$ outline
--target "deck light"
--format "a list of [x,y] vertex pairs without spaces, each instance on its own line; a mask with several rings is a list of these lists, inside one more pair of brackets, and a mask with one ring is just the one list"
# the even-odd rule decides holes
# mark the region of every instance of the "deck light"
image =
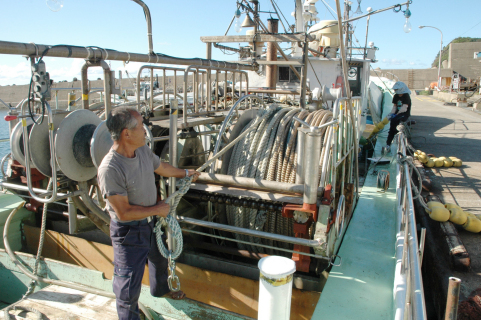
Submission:
[[251,19],[249,14],[247,12],[246,17],[243,22],[241,26],[241,27],[245,28],[254,27],[255,25],[254,21]]
[[407,8],[405,12],[404,10],[404,15],[406,18],[405,23],[403,27],[404,32],[409,33],[412,29],[411,23],[410,23],[409,19],[411,15],[409,8]]
[[238,34],[240,32],[242,27],[241,26],[240,20],[241,12],[238,8],[235,12],[235,30]]

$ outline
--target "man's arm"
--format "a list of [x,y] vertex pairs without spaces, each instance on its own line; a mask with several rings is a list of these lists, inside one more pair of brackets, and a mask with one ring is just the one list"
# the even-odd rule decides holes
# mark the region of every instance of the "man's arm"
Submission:
[[128,200],[128,196],[114,195],[112,196],[108,196],[107,199],[117,215],[118,219],[121,221],[140,220],[146,218],[150,216],[158,215],[164,217],[168,215],[170,206],[162,200],[153,206],[146,207],[142,206],[135,205],[131,205]]
[[[186,175],[185,169],[181,169],[174,167],[169,164],[165,162],[161,162],[159,166],[155,171],[155,173],[161,175],[159,176],[167,177],[184,178]],[[195,170],[191,169],[188,169],[189,174],[187,175],[190,176],[194,175],[193,181],[196,181],[200,173]]]

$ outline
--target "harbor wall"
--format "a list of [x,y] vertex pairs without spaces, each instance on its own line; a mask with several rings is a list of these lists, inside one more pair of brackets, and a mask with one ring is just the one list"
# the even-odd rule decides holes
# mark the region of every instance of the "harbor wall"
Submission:
[[[54,106],[58,100],[58,108],[64,108],[67,106],[68,96],[69,93],[76,93],[77,100],[81,95],[81,80],[76,81],[54,82],[52,85],[52,98],[50,104]],[[0,99],[7,104],[16,105],[28,96],[28,84],[23,85],[14,85],[0,86]],[[129,95],[134,94],[134,88],[136,88],[137,79],[127,78],[120,79],[116,79],[116,87],[119,87],[121,81],[122,90],[128,90]],[[173,90],[174,83],[175,81],[179,92],[183,86],[184,76],[179,74],[174,82],[174,76],[166,76],[166,88],[169,90]],[[103,89],[103,80],[89,80],[91,91],[97,89]],[[97,93],[93,93],[90,98],[90,103],[92,103],[100,101],[100,95]],[[192,87],[193,77],[189,74],[188,85]],[[142,82],[150,83],[150,76],[146,78],[141,78]],[[7,108],[4,104],[0,103],[0,108]],[[162,85],[162,77],[159,75],[159,81]],[[231,78],[229,73],[228,81]],[[76,103],[80,106],[80,101]]]
[[[396,81],[401,81],[407,84],[410,89],[423,89],[429,86],[432,82],[437,82],[438,74],[438,68],[424,69],[383,69],[377,68],[373,71],[372,69],[370,75],[373,76],[378,76],[387,78],[392,79]],[[445,69],[442,68],[440,74],[442,78],[451,78],[452,72],[453,70],[449,68]]]

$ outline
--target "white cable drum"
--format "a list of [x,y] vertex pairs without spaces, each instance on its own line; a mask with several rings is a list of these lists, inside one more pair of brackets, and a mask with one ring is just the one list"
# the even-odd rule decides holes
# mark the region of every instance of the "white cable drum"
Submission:
[[261,259],[258,264],[260,271],[259,291],[258,312],[258,319],[267,320],[290,320],[293,274],[296,270],[295,262],[288,258],[277,256],[269,256]]

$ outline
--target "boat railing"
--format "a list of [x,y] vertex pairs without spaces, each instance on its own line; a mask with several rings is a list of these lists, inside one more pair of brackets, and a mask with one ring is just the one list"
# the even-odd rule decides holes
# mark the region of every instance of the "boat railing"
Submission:
[[396,171],[397,175],[396,196],[397,205],[396,244],[396,265],[394,289],[395,311],[395,319],[427,319],[421,270],[422,256],[423,248],[419,245],[411,184],[411,168],[405,160],[406,154],[406,139],[403,133],[400,133],[398,139],[397,160]]
[[[206,99],[205,101],[206,111],[212,111],[212,100],[214,100],[214,110],[217,111],[219,107],[219,82],[223,72],[224,76],[223,86],[224,96],[223,102],[224,102],[223,108],[227,110],[227,84],[230,73],[232,84],[232,97],[233,101],[236,88],[237,75],[239,78],[239,97],[242,96],[243,90],[247,96],[249,87],[248,76],[246,71],[237,70],[233,69],[220,67],[191,65],[184,69],[184,85],[183,100],[187,102],[187,82],[189,73],[193,73],[194,79],[194,90],[200,87],[199,86],[198,76],[202,73],[202,78],[200,83],[201,89],[194,92],[194,100],[193,104],[194,108],[194,113],[199,113],[199,91],[202,91],[202,96],[200,106],[202,106],[204,102],[204,86],[206,89]],[[183,120],[184,124],[187,124],[187,103],[184,103],[183,108]],[[212,99],[211,95],[213,87],[215,87],[215,98]],[[242,80],[244,76],[246,85],[244,90],[243,89]],[[212,82],[212,71],[215,71],[215,80]],[[206,78],[204,83],[204,74]]]
[[[351,164],[354,162],[354,149],[356,145],[355,141],[359,128],[361,104],[362,104],[361,97],[353,97],[349,100],[353,108],[347,108],[348,98],[340,98],[335,101],[333,109],[333,118],[339,122],[334,128],[333,134],[330,135],[329,139],[332,151],[332,160],[324,161],[321,175],[320,186],[324,186],[330,183],[332,186],[333,197],[337,198],[335,193],[337,189],[336,186],[340,182],[340,195],[345,195],[345,190],[346,184],[354,184],[357,178],[355,170]],[[353,119],[350,115],[350,109],[353,113]],[[354,118],[354,123],[351,122]]]

